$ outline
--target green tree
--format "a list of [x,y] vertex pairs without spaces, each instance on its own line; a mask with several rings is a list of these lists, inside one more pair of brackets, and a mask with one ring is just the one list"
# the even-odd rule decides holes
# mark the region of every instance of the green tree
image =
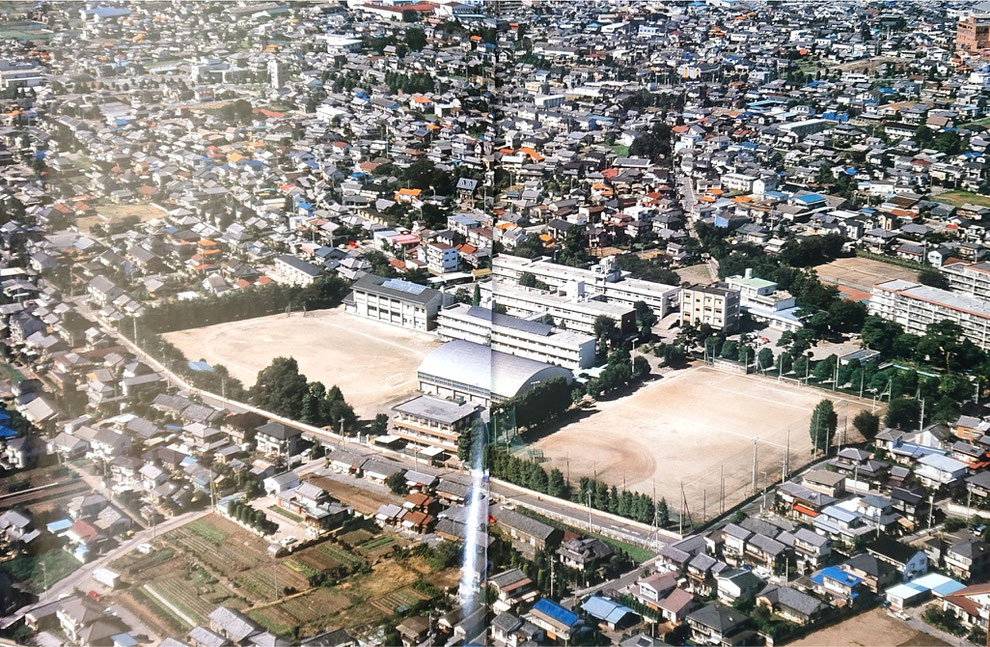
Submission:
[[393,494],[400,495],[405,495],[408,491],[408,489],[404,473],[400,471],[392,474],[387,477],[385,483]]
[[832,441],[837,425],[837,415],[834,409],[832,401],[827,399],[823,399],[816,406],[812,413],[809,428],[809,432],[814,446],[821,449],[823,453],[827,453]]
[[378,413],[370,426],[370,434],[374,436],[381,436],[387,434],[389,420],[388,415],[384,413]]
[[764,371],[773,367],[774,363],[773,352],[770,348],[765,347],[760,349],[757,355],[757,362],[759,367]]
[[887,426],[902,430],[916,430],[920,419],[920,405],[916,399],[904,397],[893,398],[889,405],[885,420]]
[[276,357],[269,366],[258,373],[256,382],[250,393],[251,401],[260,408],[290,418],[296,419],[300,418],[304,397],[309,391],[306,377],[299,373],[298,364],[294,358]]
[[918,278],[919,283],[941,289],[949,289],[949,282],[945,275],[936,269],[932,268],[925,268],[919,271]]
[[405,31],[405,43],[409,50],[416,51],[423,49],[427,43],[427,39],[423,30],[418,28],[410,28]]
[[551,470],[548,481],[547,494],[554,497],[566,497],[567,484],[562,473],[559,469],[555,468]]
[[475,283],[473,291],[471,303],[475,306],[479,306],[481,302],[481,293],[479,284]]
[[652,337],[652,328],[657,324],[657,317],[650,306],[643,301],[635,301],[634,307],[637,326],[641,332],[641,336],[645,339]]
[[879,430],[880,419],[876,414],[863,410],[858,413],[854,418],[852,422],[853,425],[867,441],[871,440],[875,437]]

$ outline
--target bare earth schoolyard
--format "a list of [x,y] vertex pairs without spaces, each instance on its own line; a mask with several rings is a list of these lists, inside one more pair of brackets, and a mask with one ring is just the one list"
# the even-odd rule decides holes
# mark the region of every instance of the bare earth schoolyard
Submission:
[[[704,511],[708,518],[719,511],[721,492],[720,470],[724,470],[725,509],[739,502],[752,492],[753,437],[759,437],[757,491],[763,490],[763,470],[767,470],[768,482],[779,479],[789,432],[791,470],[807,462],[812,449],[808,429],[812,409],[824,397],[834,400],[840,437],[846,417],[850,421],[863,406],[841,395],[760,377],[727,373],[705,366],[699,366],[647,384],[630,395],[598,403],[595,412],[536,441],[531,448],[542,451],[548,465],[568,472],[573,483],[581,476],[596,476],[608,483],[651,494],[655,485],[657,498],[662,497],[679,510],[681,481],[693,516],[697,521]],[[850,424],[848,440],[861,440]]]
[[875,609],[843,621],[839,623],[812,633],[790,644],[799,647],[874,647],[878,646],[901,647],[940,647],[947,644],[934,636],[915,630],[903,622],[891,617],[882,609]]
[[917,282],[918,272],[911,269],[893,264],[860,257],[837,258],[828,264],[821,265],[815,268],[820,278],[824,283],[838,284],[870,292],[873,285],[887,280],[900,279]]
[[417,386],[416,369],[424,357],[439,345],[434,335],[410,330],[357,317],[338,308],[288,316],[281,314],[168,333],[165,337],[174,344],[191,360],[204,359],[211,364],[222,364],[248,387],[254,384],[258,372],[279,356],[294,357],[308,379],[322,381],[327,387],[336,384],[361,418],[370,417],[394,400],[412,392]]

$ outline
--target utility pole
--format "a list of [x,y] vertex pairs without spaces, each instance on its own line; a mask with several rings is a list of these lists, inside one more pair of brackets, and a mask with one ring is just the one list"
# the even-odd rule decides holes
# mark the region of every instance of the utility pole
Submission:
[[789,436],[790,430],[788,426],[786,433],[784,462],[785,466],[784,471],[784,481],[787,477],[787,473],[789,469]]
[[757,467],[758,461],[758,438],[754,436],[753,441],[753,456],[752,477],[751,492],[755,494],[756,490]]
[[590,490],[587,494],[588,506],[588,523],[589,533],[593,530],[592,518],[591,495]]
[[761,513],[765,512],[766,499],[767,489],[767,470],[762,470],[763,480],[763,493],[761,507]]
[[724,482],[724,462],[720,466],[720,515],[724,513],[724,499],[725,495]]

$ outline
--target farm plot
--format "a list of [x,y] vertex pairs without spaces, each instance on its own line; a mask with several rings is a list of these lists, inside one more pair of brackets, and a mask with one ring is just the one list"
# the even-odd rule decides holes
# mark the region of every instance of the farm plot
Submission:
[[165,537],[165,541],[185,551],[187,555],[200,562],[218,576],[230,578],[248,599],[265,601],[272,598],[275,588],[275,574],[273,569],[277,569],[278,584],[281,591],[288,589],[303,590],[309,586],[305,576],[289,567],[282,561],[276,561],[274,567],[264,540],[215,514],[169,532]]
[[181,575],[157,579],[147,586],[179,611],[185,616],[202,622],[217,606],[200,597],[195,589],[189,586],[188,580]]

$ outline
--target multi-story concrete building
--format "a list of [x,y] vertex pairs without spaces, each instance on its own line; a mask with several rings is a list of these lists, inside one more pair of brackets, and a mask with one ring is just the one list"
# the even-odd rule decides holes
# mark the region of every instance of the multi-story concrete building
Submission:
[[636,301],[643,301],[652,308],[658,317],[662,318],[676,308],[679,287],[625,277],[616,264],[614,257],[606,257],[589,269],[577,268],[554,263],[547,257],[529,259],[500,253],[493,261],[492,273],[495,278],[506,283],[517,283],[522,275],[528,273],[557,291],[568,290],[577,284],[582,293],[602,297],[609,303],[632,306]]
[[492,307],[496,304],[506,307],[507,314],[527,319],[547,316],[558,327],[587,334],[594,334],[594,322],[600,315],[613,319],[622,333],[635,330],[635,311],[632,306],[609,303],[599,296],[587,296],[584,291],[584,284],[572,284],[568,290],[553,292],[519,286],[517,282],[497,279],[480,284],[483,303]]
[[437,313],[443,304],[444,294],[440,291],[400,279],[387,279],[371,274],[366,274],[353,284],[351,293],[344,302],[346,311],[365,317],[416,330],[427,331],[434,329]]
[[268,67],[269,79],[271,88],[277,90],[283,87],[287,84],[289,77],[289,70],[288,66],[285,62],[273,59],[268,62]]
[[990,300],[990,262],[964,263],[959,262],[942,266],[941,271],[948,281],[950,291],[967,294],[986,300]]
[[955,321],[963,329],[963,336],[984,349],[990,347],[990,303],[981,299],[904,280],[897,279],[874,285],[869,306],[869,313],[900,324],[908,334],[923,335],[930,324],[945,320]]
[[434,242],[425,244],[419,246],[419,259],[427,264],[427,268],[431,273],[439,275],[449,272],[457,271],[459,264],[459,254],[457,248],[447,244],[439,242]]
[[458,439],[461,433],[469,429],[480,420],[482,409],[480,405],[468,402],[461,403],[427,395],[420,395],[392,407],[393,416],[390,427],[390,433],[420,447],[440,447],[451,452],[456,452]]
[[785,291],[778,290],[775,282],[754,277],[748,268],[743,276],[734,276],[727,279],[727,287],[740,293],[740,310],[749,314],[754,320],[768,322],[771,328],[795,331],[803,326],[798,314],[795,299],[792,295]]
[[682,289],[680,293],[680,311],[682,325],[706,324],[717,330],[728,332],[736,330],[739,324],[740,312],[740,295],[739,291],[716,285],[712,286],[693,285]]
[[437,318],[438,334],[445,340],[460,339],[490,346],[495,350],[575,370],[594,366],[596,338],[590,334],[555,328],[545,323],[499,314],[488,308],[456,304],[440,310]]
[[972,51],[990,48],[990,15],[982,14],[973,14],[964,19],[957,22],[956,39],[956,49]]
[[324,270],[320,267],[308,262],[289,255],[282,255],[275,259],[273,267],[273,278],[280,283],[299,286],[307,286],[313,283],[318,278],[324,274]]

